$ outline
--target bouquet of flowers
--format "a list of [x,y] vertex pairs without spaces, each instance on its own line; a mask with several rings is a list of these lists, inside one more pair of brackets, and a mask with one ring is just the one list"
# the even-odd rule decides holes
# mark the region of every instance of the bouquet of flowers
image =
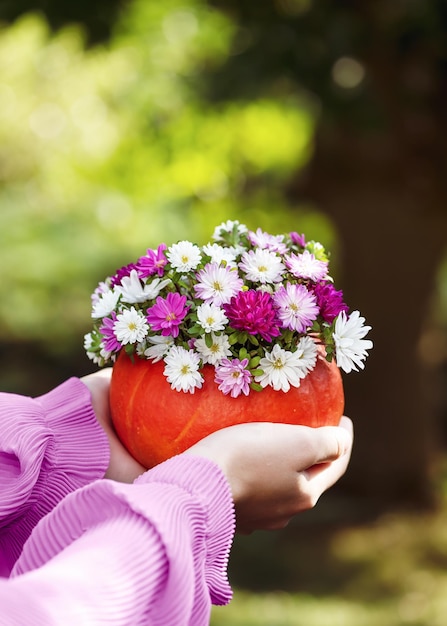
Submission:
[[358,311],[350,312],[329,274],[328,254],[320,243],[306,240],[305,235],[294,232],[274,236],[259,228],[254,232],[237,221],[227,221],[216,227],[211,241],[202,247],[185,240],[169,246],[161,243],[157,249],[150,249],[135,262],[123,267],[99,284],[92,295],[93,330],[84,337],[87,356],[100,366],[112,365],[122,350],[133,358],[147,359],[153,362],[164,361],[164,377],[174,390],[192,394],[204,384],[203,366],[214,366],[214,381],[223,394],[235,397],[268,387],[286,392],[292,387],[299,387],[302,380],[314,369],[319,351],[323,350],[327,361],[335,360],[339,368],[345,372],[362,369],[372,342],[365,338],[370,328]]

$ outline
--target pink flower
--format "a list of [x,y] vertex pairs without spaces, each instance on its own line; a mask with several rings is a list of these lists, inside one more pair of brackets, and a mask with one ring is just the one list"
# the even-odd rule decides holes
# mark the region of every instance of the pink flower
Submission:
[[280,335],[279,325],[280,325],[273,303],[272,297],[268,292],[252,290],[240,291],[236,296],[232,297],[229,303],[223,305],[223,307],[232,327],[237,330],[245,331],[252,335],[258,334],[267,341],[271,342],[272,338]]
[[250,384],[252,380],[252,375],[247,368],[248,363],[248,359],[239,360],[235,359],[230,360],[225,358],[221,362],[215,369],[215,381],[220,391],[226,395],[230,394],[234,398],[241,394],[248,395],[250,391]]
[[113,329],[113,327],[117,319],[116,313],[113,310],[110,317],[103,318],[103,323],[99,329],[99,330],[103,337],[102,344],[105,350],[110,353],[117,352],[121,349],[122,345],[117,339]]
[[319,309],[316,303],[316,297],[304,285],[287,283],[285,287],[283,286],[274,294],[273,298],[275,304],[278,308],[277,314],[284,327],[301,333],[306,331],[306,330],[318,316]]
[[179,333],[179,326],[190,309],[186,305],[186,296],[182,296],[177,293],[168,293],[166,298],[158,296],[154,305],[147,310],[147,320],[150,325],[152,330],[161,331],[162,336],[168,336],[177,337]]

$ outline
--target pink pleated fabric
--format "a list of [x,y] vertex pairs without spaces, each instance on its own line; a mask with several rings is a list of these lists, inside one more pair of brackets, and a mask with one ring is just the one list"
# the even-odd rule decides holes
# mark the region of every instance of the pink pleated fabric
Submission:
[[70,492],[104,476],[109,462],[110,451],[106,435],[98,424],[91,405],[91,397],[88,389],[78,378],[71,378],[50,392],[35,399],[14,394],[0,393],[0,576],[7,576],[20,553],[24,543],[39,520]]
[[[50,512],[43,515],[25,543],[8,578],[0,578],[0,626],[120,625],[205,626],[209,624],[211,603],[226,604],[231,598],[231,589],[227,579],[228,560],[235,527],[233,504],[228,484],[220,469],[207,459],[185,455],[178,456],[145,473],[132,486],[103,479],[97,480],[61,496],[61,487],[54,498],[46,487],[34,492],[41,479],[46,486],[60,485],[59,473],[70,475],[67,481],[86,480],[85,449],[78,433],[72,446],[41,425],[47,423],[46,411],[34,408],[36,428],[31,427],[34,401],[15,396],[9,399],[14,405],[22,434],[15,443],[12,431],[7,438],[0,437],[0,529],[1,547],[8,547],[2,536],[13,537],[16,523],[23,529],[21,519],[36,508],[36,499],[40,501],[39,511],[49,507]],[[62,471],[53,466],[47,476],[47,456],[55,462],[58,446],[79,459],[68,462]],[[11,418],[14,411],[7,398],[0,398],[0,430],[4,413]],[[101,455],[90,450],[90,471],[99,471]],[[61,400],[50,402],[47,396],[44,403],[53,410],[66,406]],[[72,399],[72,390],[83,383],[69,380],[67,394]],[[68,465],[75,468],[76,480],[71,477]],[[99,428],[98,444],[101,450],[103,439]],[[79,403],[74,402],[73,412],[79,411]]]

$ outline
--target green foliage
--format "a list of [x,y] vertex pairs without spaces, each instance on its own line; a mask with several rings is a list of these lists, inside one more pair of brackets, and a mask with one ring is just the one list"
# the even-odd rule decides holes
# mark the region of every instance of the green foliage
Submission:
[[[263,537],[244,537],[244,542],[250,541],[257,546],[257,552],[252,552],[252,564],[245,562],[245,568],[262,569],[262,563],[268,563],[266,572],[271,572],[279,558],[285,571],[285,584],[279,583],[272,576],[266,584],[269,590],[262,593],[236,587],[233,601],[227,606],[213,608],[211,626],[442,626],[446,623],[447,605],[445,592],[447,581],[447,539],[445,485],[439,509],[430,513],[402,512],[384,514],[372,522],[327,529],[327,535],[307,524],[293,526],[283,532],[282,539],[275,535],[276,540]],[[251,577],[256,579],[256,573],[252,572]]]
[[[260,226],[273,232],[298,230],[331,246],[333,234],[328,220],[305,207],[288,207],[283,194],[284,181],[311,156],[315,113],[296,97],[283,100],[265,97],[247,103],[210,105],[200,96],[203,73],[226,61],[235,27],[231,20],[199,0],[171,0],[161,3],[131,2],[108,43],[87,48],[81,28],[73,26],[52,34],[43,17],[29,14],[0,32],[0,252],[3,296],[0,300],[0,326],[3,337],[48,339],[55,345],[60,339],[77,341],[89,323],[90,309],[89,294],[100,279],[162,241],[169,243],[184,238],[207,242],[217,222],[238,218],[252,228]],[[299,209],[299,218],[290,212]]]

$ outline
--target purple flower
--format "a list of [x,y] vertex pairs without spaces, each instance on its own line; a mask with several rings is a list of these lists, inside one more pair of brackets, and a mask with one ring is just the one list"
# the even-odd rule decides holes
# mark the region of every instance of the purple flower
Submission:
[[272,338],[280,335],[280,322],[276,313],[271,295],[264,291],[248,290],[239,292],[237,295],[232,297],[229,303],[223,305],[223,307],[232,327],[237,330],[245,331],[253,335],[259,334],[266,341],[271,342]]
[[294,231],[289,233],[290,238],[293,244],[294,244],[300,247],[305,247],[306,243],[304,234],[298,234],[298,233]]
[[112,288],[117,285],[120,285],[121,283],[122,278],[130,276],[132,270],[137,269],[137,266],[134,262],[123,267],[116,271],[115,275],[111,278],[111,286]]
[[231,360],[224,358],[215,369],[215,381],[218,385],[218,389],[225,395],[229,394],[234,398],[241,394],[248,395],[250,391],[250,384],[253,376],[247,368],[248,362],[247,358],[242,360],[236,359]]
[[348,312],[348,306],[344,303],[342,291],[337,291],[332,283],[320,282],[313,287],[313,291],[316,297],[318,306],[319,306],[321,315],[326,322],[330,324],[339,314],[342,311]]
[[186,296],[182,296],[177,293],[168,293],[166,298],[158,296],[154,305],[147,310],[147,320],[153,330],[161,331],[162,336],[168,336],[177,337],[179,333],[179,326],[190,309],[186,305]]
[[136,265],[137,270],[140,277],[143,278],[156,274],[161,277],[164,272],[164,268],[167,263],[167,259],[164,252],[167,248],[166,244],[162,243],[158,247],[156,251],[152,249],[148,249],[146,255],[139,258]]
[[105,350],[110,353],[117,352],[121,349],[122,345],[117,339],[113,329],[113,327],[117,319],[116,313],[112,310],[111,317],[107,317],[103,319],[103,323],[99,330],[103,337],[102,344]]

